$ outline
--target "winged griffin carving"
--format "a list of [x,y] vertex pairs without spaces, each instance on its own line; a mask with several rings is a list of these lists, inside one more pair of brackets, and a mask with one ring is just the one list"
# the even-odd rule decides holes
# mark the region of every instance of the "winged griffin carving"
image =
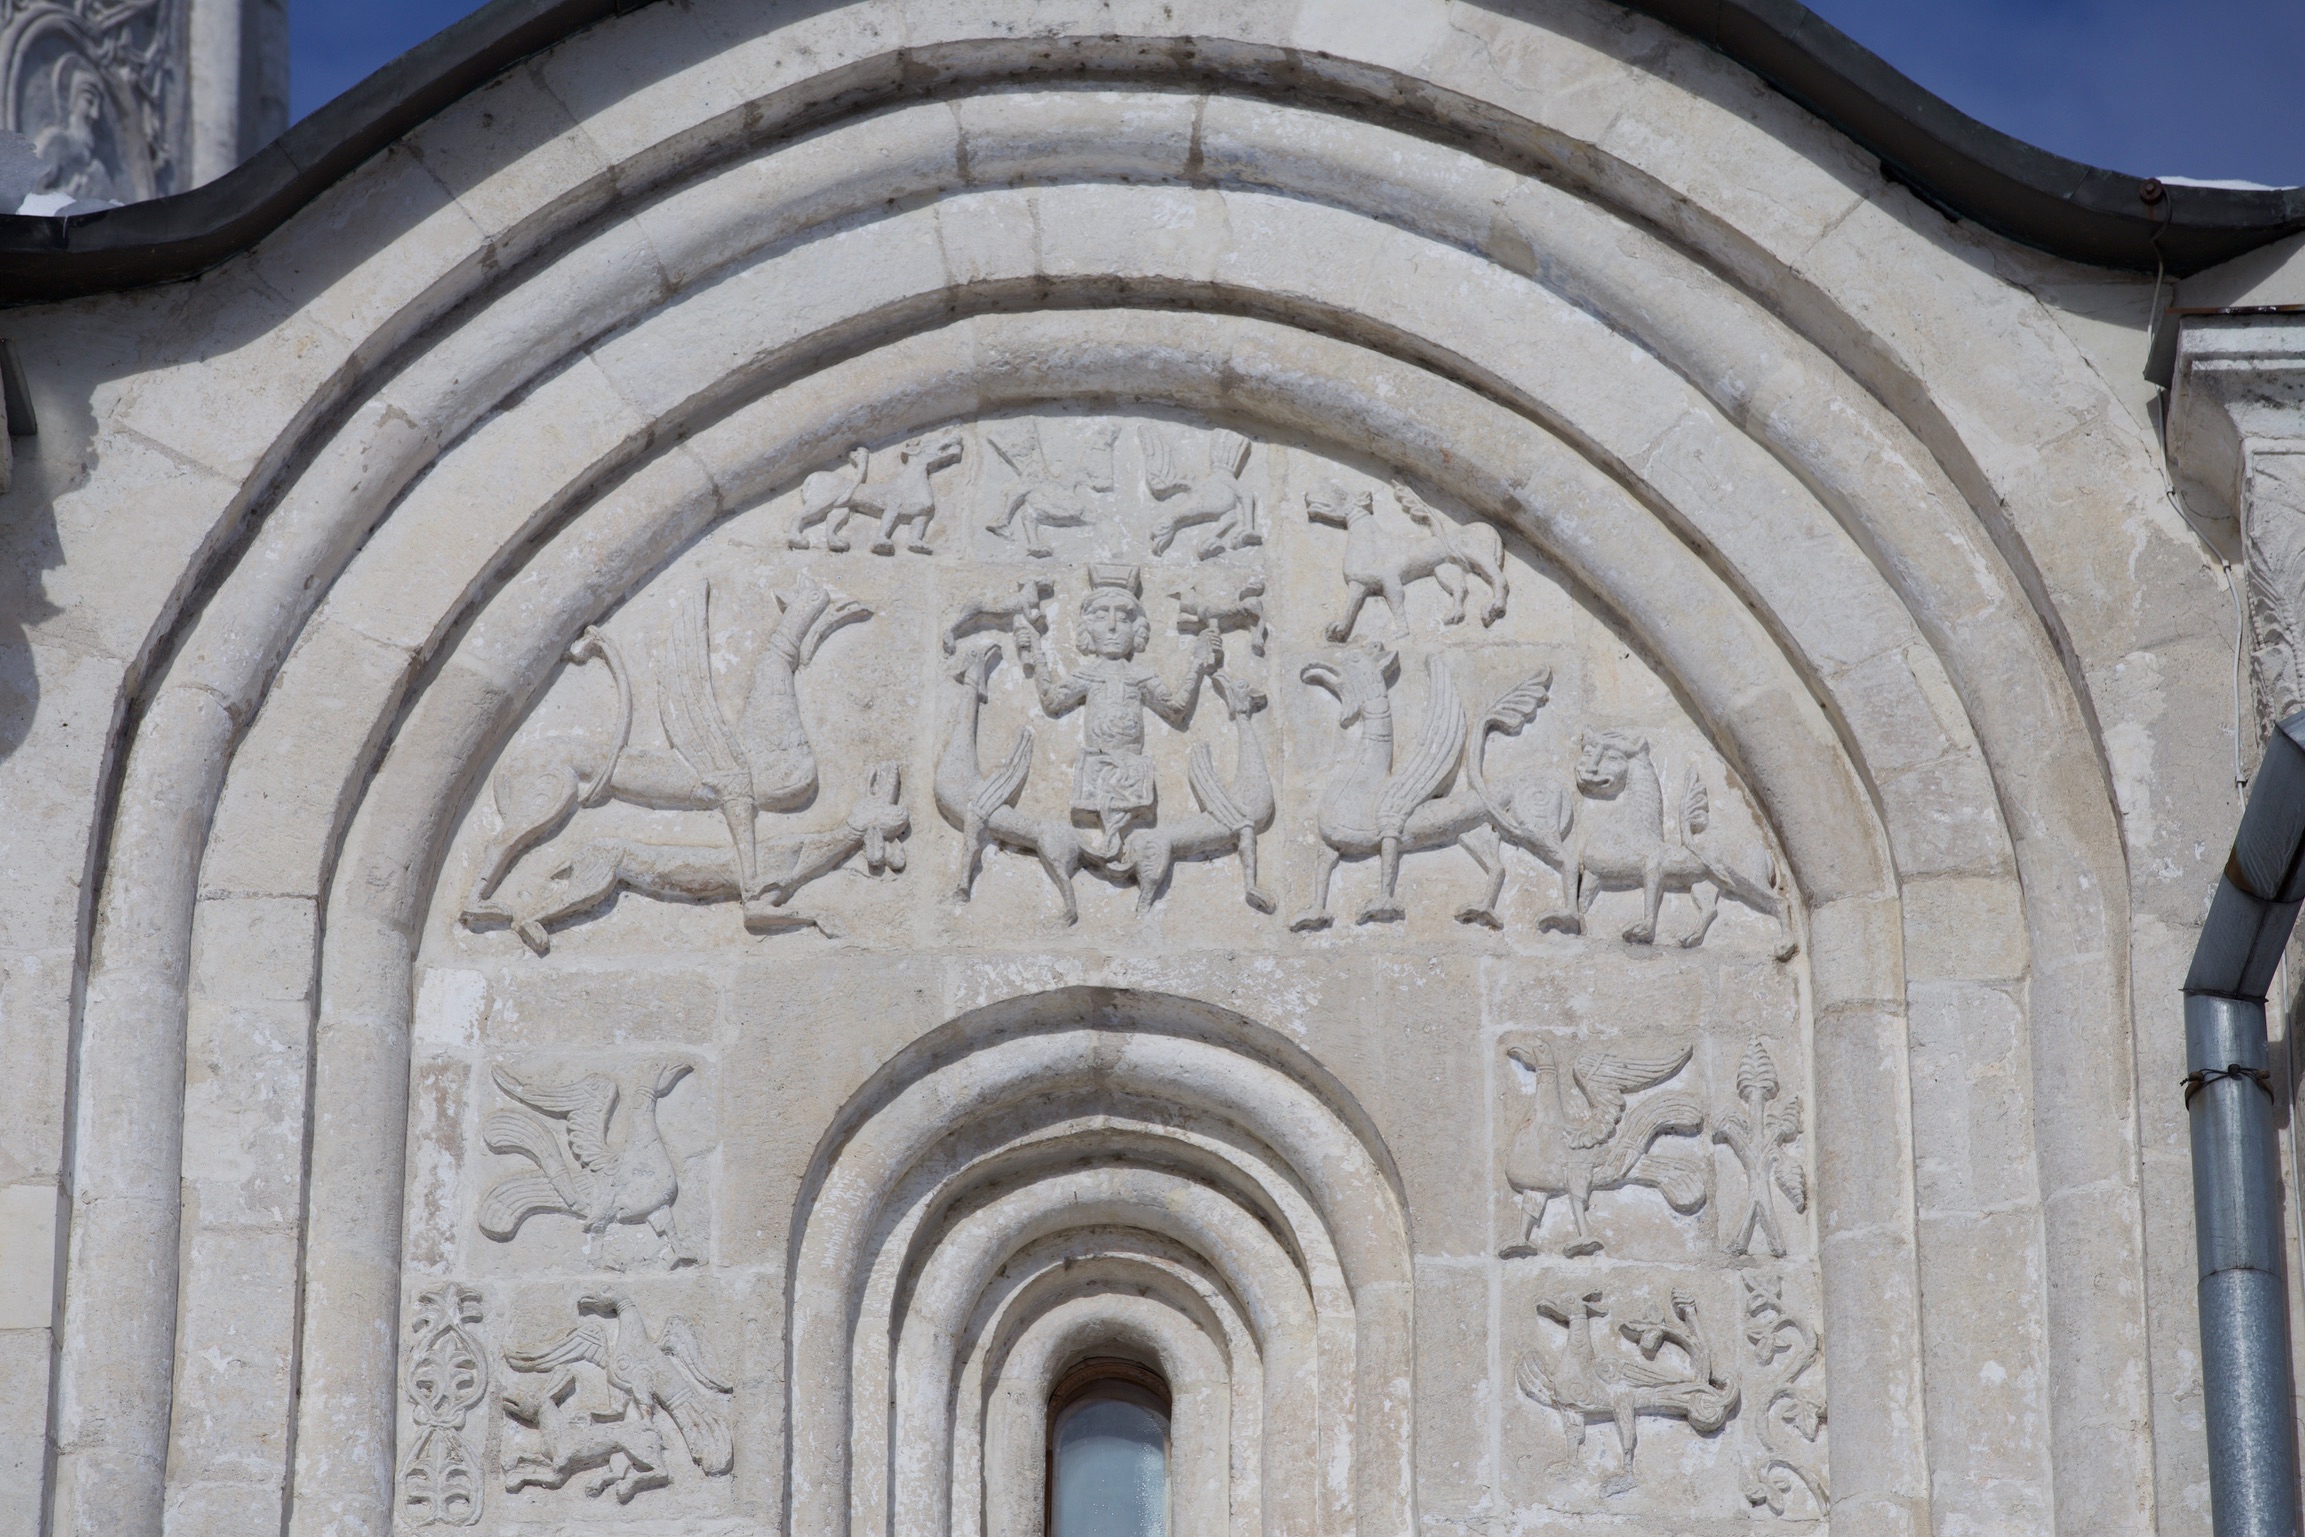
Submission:
[[[526,1158],[533,1167],[496,1179],[482,1199],[477,1224],[490,1238],[509,1242],[531,1216],[563,1213],[581,1218],[586,1232],[598,1236],[616,1224],[645,1222],[665,1242],[677,1267],[701,1259],[680,1232],[674,1210],[679,1191],[677,1166],[658,1129],[655,1105],[693,1069],[689,1062],[669,1061],[652,1065],[625,1083],[607,1073],[593,1072],[565,1085],[525,1080],[499,1064],[493,1071],[499,1088],[523,1107],[495,1110],[484,1123],[484,1140],[491,1151]],[[626,1106],[620,1140],[611,1140],[611,1126],[620,1105]]]
[[[652,1336],[641,1308],[627,1293],[606,1290],[579,1297],[577,1311],[601,1316],[586,1320],[550,1345],[533,1352],[506,1351],[505,1362],[516,1373],[545,1373],[587,1364],[602,1371],[623,1425],[653,1429],[659,1415],[673,1422],[693,1463],[707,1475],[727,1474],[733,1465],[734,1441],[728,1416],[718,1399],[734,1393],[705,1363],[694,1329],[684,1316],[669,1316],[662,1331]],[[620,1440],[617,1453],[631,1465],[615,1482],[630,1482],[634,1468],[645,1475],[663,1470],[643,1467],[653,1443],[637,1434]],[[554,1463],[548,1475],[531,1480],[555,1486],[576,1468]],[[534,1409],[537,1399],[508,1400],[508,1408],[518,1417]],[[599,1448],[563,1443],[563,1450],[590,1456]],[[565,1391],[557,1380],[545,1395],[546,1402]],[[667,1481],[647,1478],[639,1486]]]
[[1589,1228],[1589,1202],[1595,1192],[1637,1185],[1656,1189],[1673,1210],[1686,1214],[1700,1209],[1708,1195],[1707,1167],[1700,1156],[1655,1148],[1665,1135],[1701,1135],[1707,1118],[1697,1097],[1679,1091],[1632,1099],[1673,1079],[1691,1060],[1692,1046],[1664,1056],[1624,1056],[1600,1049],[1578,1052],[1564,1073],[1553,1042],[1540,1038],[1507,1048],[1507,1055],[1535,1076],[1527,1117],[1505,1153],[1505,1175],[1527,1219],[1520,1241],[1502,1251],[1507,1257],[1542,1253],[1536,1242],[1547,1210],[1555,1198],[1567,1199],[1574,1235],[1561,1251],[1570,1257],[1598,1253],[1604,1244]]

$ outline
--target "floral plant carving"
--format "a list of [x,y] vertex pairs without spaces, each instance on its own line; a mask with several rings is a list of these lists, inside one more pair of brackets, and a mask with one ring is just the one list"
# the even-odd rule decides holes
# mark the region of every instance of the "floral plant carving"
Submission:
[[1827,1412],[1822,1398],[1798,1382],[1820,1358],[1817,1332],[1793,1317],[1783,1306],[1781,1279],[1747,1272],[1743,1278],[1745,1302],[1744,1337],[1760,1375],[1752,1389],[1754,1436],[1758,1446],[1746,1469],[1745,1494],[1751,1506],[1767,1506],[1774,1515],[1784,1516],[1796,1488],[1805,1489],[1818,1515],[1826,1513],[1828,1497],[1817,1444]]
[[1779,1192],[1797,1214],[1807,1211],[1806,1174],[1792,1146],[1803,1130],[1799,1097],[1788,1097],[1781,1106],[1769,1108],[1781,1090],[1776,1067],[1763,1041],[1755,1036],[1740,1061],[1736,1081],[1740,1108],[1727,1111],[1716,1120],[1712,1138],[1728,1147],[1743,1169],[1749,1194],[1746,1213],[1736,1232],[1724,1240],[1728,1254],[1750,1254],[1756,1235],[1763,1240],[1770,1255],[1779,1258],[1787,1252],[1783,1231],[1776,1215],[1775,1198]]
[[1506,1153],[1505,1177],[1526,1217],[1522,1238],[1502,1251],[1504,1258],[1540,1254],[1538,1235],[1552,1199],[1566,1198],[1574,1233],[1561,1252],[1570,1256],[1595,1254],[1605,1246],[1587,1224],[1592,1193],[1636,1185],[1656,1189],[1673,1210],[1687,1215],[1700,1209],[1708,1196],[1707,1167],[1698,1155],[1656,1148],[1657,1140],[1669,1135],[1702,1135],[1705,1111],[1694,1095],[1676,1091],[1632,1099],[1673,1079],[1691,1060],[1692,1046],[1664,1056],[1632,1057],[1596,1049],[1579,1052],[1564,1072],[1552,1040],[1542,1037],[1507,1049],[1507,1055],[1535,1076],[1528,1114]]
[[401,1517],[411,1525],[471,1526],[481,1518],[483,1496],[476,1448],[466,1440],[466,1419],[487,1397],[489,1374],[487,1356],[475,1333],[483,1320],[482,1296],[471,1287],[449,1284],[420,1292],[408,1336],[404,1391],[411,1404],[416,1434],[401,1464],[399,1479]]

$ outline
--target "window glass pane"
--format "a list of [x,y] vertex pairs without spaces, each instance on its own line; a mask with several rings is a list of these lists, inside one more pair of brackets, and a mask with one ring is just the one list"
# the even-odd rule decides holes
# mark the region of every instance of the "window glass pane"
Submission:
[[1166,1537],[1167,1417],[1135,1396],[1092,1394],[1070,1403],[1057,1417],[1054,1450],[1053,1537]]

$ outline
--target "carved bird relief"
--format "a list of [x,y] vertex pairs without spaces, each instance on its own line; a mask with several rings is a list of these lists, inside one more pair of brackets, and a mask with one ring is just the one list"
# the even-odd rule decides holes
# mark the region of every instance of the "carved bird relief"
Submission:
[[[656,1125],[656,1103],[692,1070],[692,1064],[672,1060],[635,1075],[629,1100],[616,1076],[594,1072],[566,1085],[526,1081],[499,1064],[493,1074],[502,1091],[528,1108],[497,1109],[484,1123],[484,1139],[490,1151],[526,1157],[535,1167],[498,1178],[482,1200],[478,1225],[490,1238],[509,1242],[531,1215],[563,1214],[581,1217],[586,1233],[601,1235],[613,1224],[645,1222],[667,1243],[675,1267],[700,1261],[677,1227],[674,1210],[679,1188],[677,1166]],[[628,1105],[621,1142],[611,1145],[610,1125],[620,1102]]]
[[504,1360],[515,1372],[538,1373],[586,1362],[602,1369],[620,1408],[646,1422],[661,1412],[677,1427],[693,1462],[707,1475],[727,1474],[733,1465],[733,1437],[727,1417],[714,1396],[734,1392],[705,1366],[695,1332],[685,1316],[668,1317],[662,1332],[652,1336],[637,1302],[620,1291],[605,1291],[580,1297],[577,1310],[605,1316],[583,1323],[545,1349],[530,1353],[507,1351]]
[[[1717,1373],[1691,1294],[1674,1291],[1671,1318],[1642,1318],[1620,1324],[1616,1332],[1638,1350],[1632,1355],[1611,1338],[1606,1348],[1594,1339],[1593,1322],[1611,1316],[1602,1291],[1595,1289],[1567,1298],[1539,1303],[1537,1312],[1567,1327],[1567,1337],[1557,1349],[1548,1349],[1541,1340],[1519,1359],[1515,1382],[1525,1397],[1560,1413],[1573,1452],[1582,1449],[1587,1423],[1606,1420],[1615,1426],[1621,1451],[1621,1478],[1630,1482],[1641,1415],[1680,1418],[1701,1435],[1720,1431],[1737,1411],[1741,1395],[1735,1376]],[[1668,1345],[1686,1364],[1665,1353]]]
[[1662,1057],[1621,1057],[1599,1049],[1580,1053],[1564,1074],[1550,1040],[1508,1047],[1507,1055],[1532,1073],[1536,1080],[1528,1115],[1505,1155],[1505,1176],[1527,1217],[1522,1239],[1502,1251],[1504,1258],[1539,1254],[1538,1233],[1553,1197],[1567,1197],[1575,1234],[1561,1252],[1572,1257],[1600,1252],[1604,1243],[1588,1229],[1589,1202],[1593,1192],[1638,1185],[1655,1188],[1675,1211],[1686,1214],[1699,1210],[1707,1196],[1706,1166],[1700,1157],[1656,1150],[1655,1141],[1669,1134],[1702,1135],[1707,1117],[1694,1095],[1667,1092],[1634,1103],[1627,1099],[1673,1079],[1690,1060],[1693,1047]]

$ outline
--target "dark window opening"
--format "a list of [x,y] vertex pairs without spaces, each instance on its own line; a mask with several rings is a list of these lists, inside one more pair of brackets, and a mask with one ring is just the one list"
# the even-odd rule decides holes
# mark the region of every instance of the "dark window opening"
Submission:
[[1171,1395],[1161,1375],[1133,1360],[1101,1358],[1082,1362],[1062,1376],[1049,1398],[1048,1537],[1168,1537],[1168,1472]]

